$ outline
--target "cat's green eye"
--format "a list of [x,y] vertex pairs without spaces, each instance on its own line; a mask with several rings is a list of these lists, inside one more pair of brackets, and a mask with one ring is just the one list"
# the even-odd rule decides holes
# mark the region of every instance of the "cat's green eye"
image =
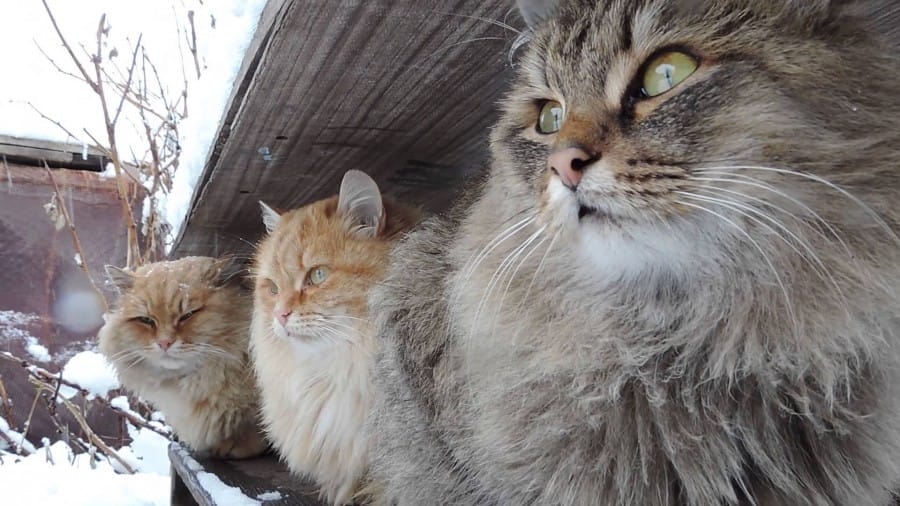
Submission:
[[678,51],[671,51],[660,54],[652,59],[647,66],[642,81],[642,92],[647,97],[656,97],[670,90],[685,80],[696,71],[699,65],[697,60],[691,55]]
[[562,127],[564,116],[563,106],[559,102],[553,101],[548,101],[543,104],[540,112],[537,127],[538,132],[544,134],[550,134],[558,132]]
[[268,287],[270,294],[274,295],[278,295],[279,291],[278,287],[272,280],[268,281]]
[[310,270],[308,276],[309,281],[312,285],[316,286],[321,284],[327,279],[330,272],[328,268],[324,266],[317,266]]
[[156,322],[151,318],[146,316],[140,316],[140,317],[133,318],[140,323],[151,327],[155,327],[156,326]]

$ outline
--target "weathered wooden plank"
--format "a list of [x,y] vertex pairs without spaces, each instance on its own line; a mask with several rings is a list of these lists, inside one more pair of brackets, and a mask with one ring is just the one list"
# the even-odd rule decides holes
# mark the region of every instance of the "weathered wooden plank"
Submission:
[[[229,506],[215,502],[214,496],[204,484],[200,473],[213,473],[227,485],[240,488],[243,494],[254,499],[267,498],[261,501],[265,506],[325,506],[318,498],[318,489],[314,484],[295,478],[272,454],[255,459],[237,460],[194,459],[184,447],[177,443],[172,443],[169,448],[169,455],[172,466],[172,506],[198,504],[202,506]],[[272,498],[273,492],[279,498]]]
[[512,1],[367,0],[273,0],[266,8],[260,28],[245,61],[245,75],[239,80],[213,152],[194,199],[191,213],[174,250],[174,255],[245,253],[262,231],[258,208],[259,199],[286,210],[335,193],[344,170],[355,168],[369,172],[387,192],[435,211],[446,208],[462,180],[483,168],[489,128],[495,115],[495,104],[508,78],[507,50],[516,34],[491,22],[509,17]]

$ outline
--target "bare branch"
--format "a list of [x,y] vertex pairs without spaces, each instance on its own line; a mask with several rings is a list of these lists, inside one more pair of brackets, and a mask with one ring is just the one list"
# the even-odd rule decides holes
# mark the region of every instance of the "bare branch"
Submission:
[[50,64],[60,73],[78,80],[83,82],[83,77],[75,74],[71,72],[65,70],[60,67],[53,58],[49,56],[37,42],[38,41],[34,41],[36,46],[41,54],[45,57]]
[[98,85],[91,78],[74,53],[61,31],[46,0],[41,0],[56,32],[60,40],[80,72],[86,83],[90,85],[93,90],[97,92]]
[[[48,392],[57,390],[58,385],[64,385],[69,387],[86,397],[91,395],[90,391],[78,384],[61,377],[29,362],[8,352],[0,352],[0,360],[4,360],[18,365],[27,371],[30,376],[48,385]],[[135,413],[126,411],[110,404],[108,400],[102,397],[94,397],[95,401],[107,407],[119,415],[125,417],[130,422],[135,425],[152,431],[170,440],[174,439],[172,433],[163,430],[151,424],[146,420],[141,418]]]
[[193,57],[197,78],[200,79],[201,75],[200,67],[197,50],[197,42],[195,25],[194,20],[194,11],[190,9],[187,13],[191,32],[189,41],[188,39],[188,47]]
[[[36,113],[40,116],[47,121],[51,122],[72,138],[80,141],[79,137],[74,134],[63,125],[59,122],[53,119],[46,115],[36,107],[30,102],[23,102],[27,105]],[[99,143],[91,146],[101,150],[105,150]]]
[[117,123],[119,117],[127,95],[130,89],[136,62],[137,55],[141,47],[142,34],[139,36],[134,50],[131,64],[128,70],[128,74],[126,82],[124,86],[124,90],[121,94],[121,98],[112,122]]

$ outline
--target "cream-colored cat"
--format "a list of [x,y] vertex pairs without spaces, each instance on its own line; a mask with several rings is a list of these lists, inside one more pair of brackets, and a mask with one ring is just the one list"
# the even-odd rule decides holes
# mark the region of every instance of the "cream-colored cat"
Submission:
[[188,257],[175,261],[154,263],[140,267],[133,273],[113,267],[106,267],[111,279],[119,289],[121,295],[118,305],[107,317],[107,321],[99,333],[100,349],[116,368],[121,383],[162,411],[180,439],[198,453],[227,458],[248,458],[262,453],[268,448],[258,424],[258,392],[254,384],[248,349],[248,328],[250,317],[250,299],[242,294],[238,282],[239,267],[231,260],[202,257]]
[[280,215],[263,204],[263,218],[270,235],[261,243],[256,259],[256,289],[250,348],[261,390],[263,421],[271,439],[292,471],[313,477],[322,487],[322,495],[335,504],[349,503],[359,489],[368,464],[368,441],[363,428],[373,398],[370,375],[376,344],[373,331],[367,319],[368,290],[382,279],[393,240],[417,221],[415,211],[382,200],[377,184],[361,171],[350,171],[345,175],[338,195]]

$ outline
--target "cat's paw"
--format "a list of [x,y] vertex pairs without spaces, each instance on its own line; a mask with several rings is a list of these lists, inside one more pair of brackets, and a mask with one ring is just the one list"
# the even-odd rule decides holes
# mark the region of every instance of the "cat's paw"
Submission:
[[241,434],[225,439],[218,444],[213,446],[210,451],[213,457],[224,459],[246,459],[260,456],[267,452],[269,448],[269,444],[261,433],[255,432],[249,433]]

